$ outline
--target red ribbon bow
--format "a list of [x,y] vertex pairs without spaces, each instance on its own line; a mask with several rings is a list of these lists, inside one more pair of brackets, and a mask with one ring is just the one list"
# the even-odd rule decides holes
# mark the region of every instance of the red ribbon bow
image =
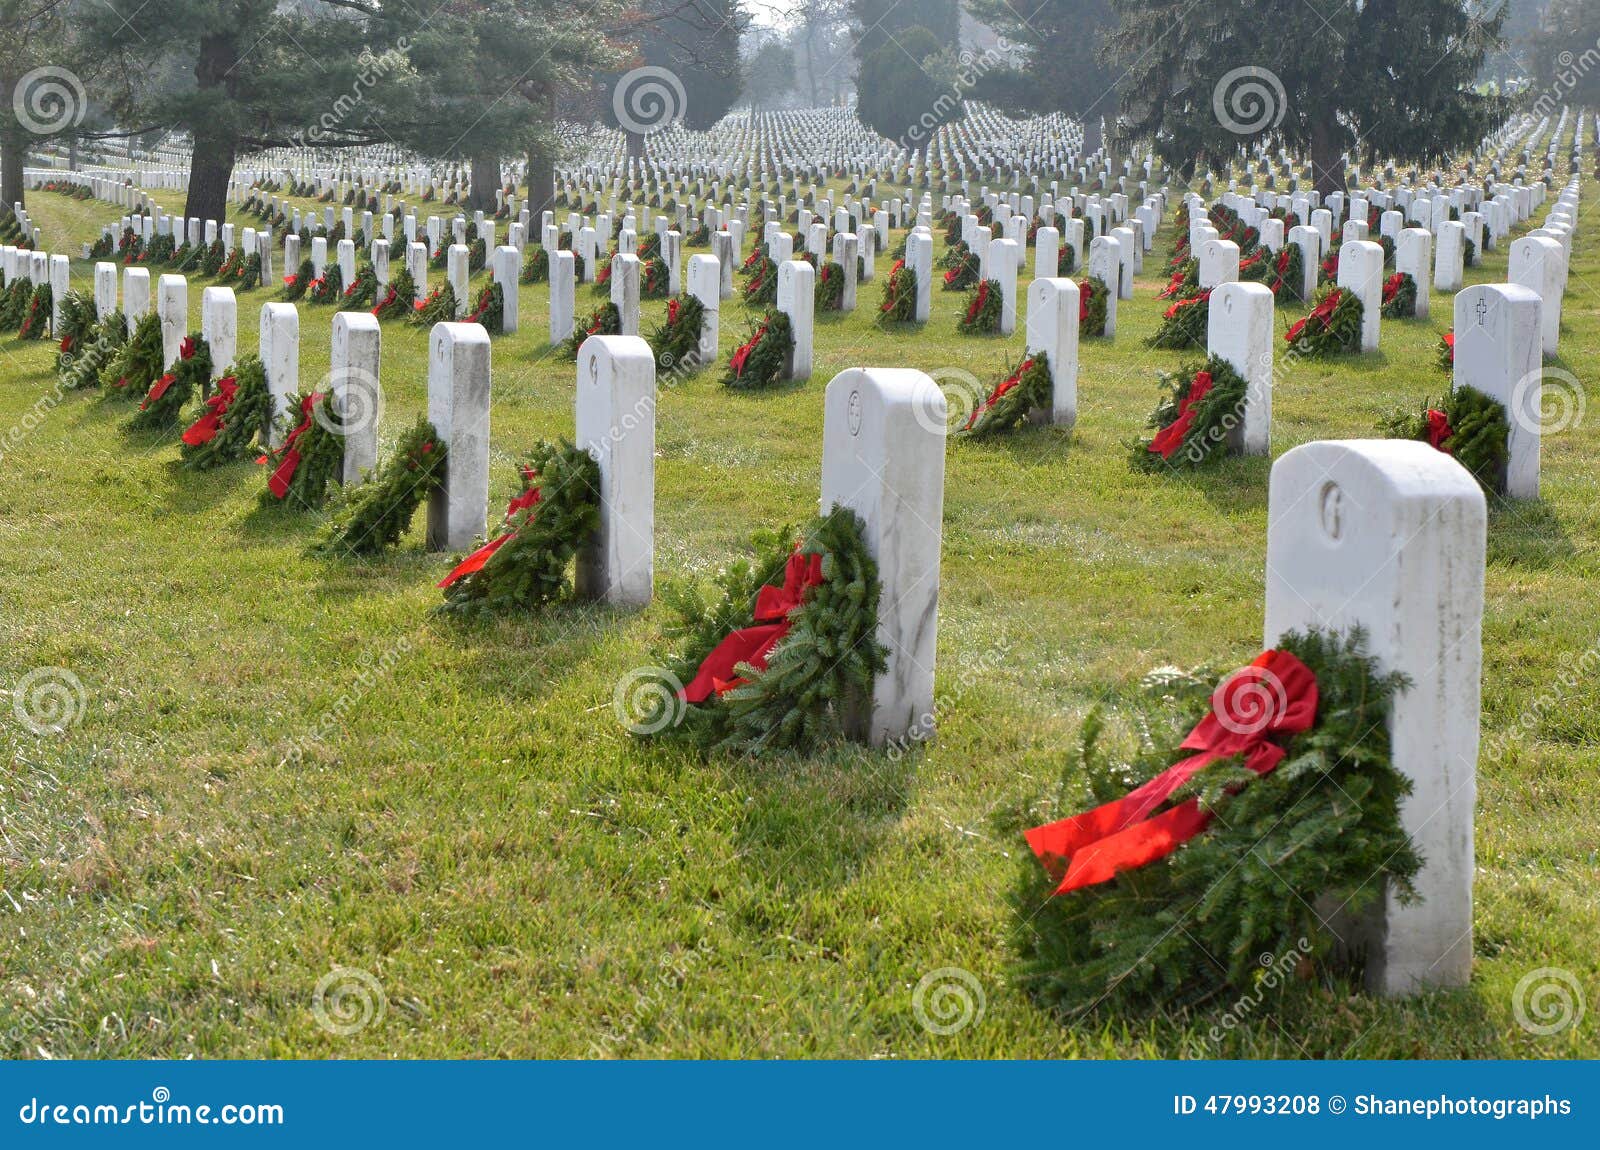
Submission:
[[199,348],[192,336],[186,336],[182,341],[180,345],[179,354],[181,359],[186,360],[193,358]]
[[1168,768],[1125,796],[1084,813],[1026,831],[1025,838],[1040,860],[1065,860],[1066,866],[1057,894],[1110,880],[1120,870],[1137,868],[1164,857],[1205,829],[1212,817],[1192,798],[1156,815],[1151,813],[1187,782],[1211,763],[1242,755],[1245,767],[1260,776],[1272,772],[1286,753],[1270,736],[1305,732],[1315,724],[1319,690],[1313,672],[1292,653],[1270,649],[1219,684],[1212,697],[1212,711],[1186,736],[1181,748],[1197,752]]
[[[519,534],[520,529],[505,532],[470,554],[459,564],[437,585],[441,588],[446,588],[463,578],[482,569],[499,549]],[[509,501],[504,518],[508,525],[514,520],[518,513],[538,505],[542,500],[542,489],[535,484],[538,474],[525,466],[522,471],[526,487],[522,493]],[[424,451],[431,451],[430,443],[424,447]]]
[[198,446],[210,442],[221,431],[223,418],[234,400],[239,386],[235,378],[230,376],[217,380],[215,394],[205,401],[206,412],[182,434],[182,441],[191,446]]
[[1382,291],[1382,302],[1386,304],[1392,301],[1402,286],[1405,278],[1405,273],[1397,272],[1386,279]]
[[257,463],[267,463],[271,457],[281,457],[269,480],[269,491],[278,499],[284,499],[302,458],[297,445],[299,439],[310,427],[313,421],[316,404],[324,397],[319,393],[313,393],[303,398],[301,404],[302,421],[290,433],[281,447],[259,458]]
[[734,373],[736,378],[741,378],[748,359],[767,332],[767,325],[764,321],[758,328],[749,341],[735,351],[730,361],[730,366]]
[[1308,323],[1315,319],[1321,327],[1325,327],[1342,298],[1343,289],[1335,289],[1308,316],[1291,326],[1285,336],[1286,342],[1293,343],[1297,340]]
[[1447,441],[1453,436],[1453,430],[1444,411],[1437,409],[1429,409],[1426,414],[1427,426],[1427,442],[1434,448],[1447,454],[1452,453]]
[[786,564],[784,584],[780,587],[767,585],[759,589],[754,614],[757,625],[735,630],[725,637],[703,661],[690,683],[680,691],[680,698],[691,704],[703,703],[714,693],[719,695],[742,684],[744,680],[736,676],[736,669],[742,662],[762,670],[772,650],[792,628],[791,614],[803,604],[807,590],[824,582],[821,554],[806,554],[796,549]]
[[160,400],[161,398],[176,380],[175,375],[169,372],[164,374],[156,381],[151,386],[140,406],[141,411],[145,410],[153,403]]
[[1021,363],[1014,372],[1001,382],[969,416],[962,430],[970,430],[981,416],[989,410],[1004,396],[1018,384],[1022,375],[1032,367],[1033,360],[1029,358]]
[[1212,375],[1206,371],[1199,371],[1194,376],[1187,392],[1180,404],[1177,418],[1153,437],[1147,448],[1149,452],[1161,455],[1165,459],[1169,459],[1181,446],[1194,420],[1197,406],[1211,390],[1213,383]]

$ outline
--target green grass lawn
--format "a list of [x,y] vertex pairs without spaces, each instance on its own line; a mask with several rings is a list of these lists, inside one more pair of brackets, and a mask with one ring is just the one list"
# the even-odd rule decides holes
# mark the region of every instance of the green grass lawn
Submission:
[[[0,691],[38,667],[68,668],[84,685],[82,720],[61,735],[35,737],[0,703],[7,767],[0,796],[0,1054],[17,1057],[335,1056],[1432,1057],[1600,1057],[1600,697],[1584,657],[1600,639],[1595,593],[1600,421],[1591,416],[1544,442],[1543,501],[1496,510],[1490,522],[1477,849],[1475,973],[1468,990],[1390,1003],[1318,983],[1297,983],[1215,1044],[1209,1036],[1229,1004],[1159,1016],[1057,1015],[1012,984],[1022,920],[1014,897],[1022,842],[999,825],[1057,775],[1088,709],[1126,697],[1156,664],[1237,666],[1260,649],[1268,459],[1234,459],[1185,481],[1131,471],[1125,449],[1156,403],[1158,372],[1195,357],[1143,348],[1165,305],[1155,298],[1171,228],[1164,228],[1114,341],[1083,344],[1076,431],[1033,428],[999,443],[950,442],[946,478],[936,741],[905,758],[851,746],[813,758],[707,762],[634,742],[613,716],[613,686],[659,645],[666,609],[621,613],[582,606],[478,628],[431,616],[450,557],[423,552],[419,527],[398,552],[367,565],[305,558],[318,518],[258,511],[263,469],[245,463],[202,475],[178,470],[175,437],[125,434],[129,405],[84,392],[55,399],[51,343],[0,342],[0,494]],[[938,294],[928,327],[881,332],[873,323],[887,256],[852,316],[820,319],[812,380],[757,395],[725,392],[712,370],[662,393],[657,425],[657,579],[705,576],[738,553],[753,528],[804,519],[817,505],[824,385],[851,365],[962,369],[991,384],[1021,353],[1023,340],[956,336],[959,294]],[[1451,302],[1435,293],[1431,322],[1385,323],[1381,355],[1293,365],[1274,393],[1273,454],[1314,439],[1371,436],[1380,417],[1446,386],[1433,357]],[[516,459],[537,439],[573,433],[573,367],[548,353],[545,287],[522,288],[521,333],[494,341],[492,509],[511,493]],[[1589,221],[1575,243],[1559,364],[1585,382],[1600,351],[1600,244]],[[426,332],[384,325],[385,445],[426,409]],[[1574,973],[1591,1007],[1581,1024],[1541,1039],[1514,1020],[1513,988],[1546,965]],[[388,999],[384,1018],[347,1037],[328,1032],[312,1014],[314,987],[336,965],[370,971]],[[949,1037],[918,1024],[912,988],[942,966],[969,970],[984,994],[984,1015]],[[117,210],[37,192],[27,202],[52,248],[77,252]],[[331,309],[302,305],[301,385],[327,371]],[[240,353],[256,349],[257,313],[278,285],[240,296]],[[722,312],[724,358],[748,323],[735,299]],[[1467,281],[1504,279],[1504,246]],[[299,761],[288,752],[312,730],[326,732]],[[190,328],[198,328],[202,280],[192,280]],[[75,287],[93,282],[89,263],[74,261]],[[580,287],[580,315],[605,297]]]

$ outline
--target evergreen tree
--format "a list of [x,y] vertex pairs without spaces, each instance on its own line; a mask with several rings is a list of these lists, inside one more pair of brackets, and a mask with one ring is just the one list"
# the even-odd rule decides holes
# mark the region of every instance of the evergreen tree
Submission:
[[1504,116],[1504,101],[1471,87],[1504,14],[1488,17],[1458,0],[1375,0],[1323,10],[1299,0],[1242,0],[1229,4],[1193,4],[1185,0],[1112,0],[1121,20],[1107,47],[1110,54],[1127,62],[1120,104],[1125,135],[1153,140],[1160,156],[1187,177],[1205,162],[1229,160],[1247,145],[1272,143],[1310,151],[1316,188],[1325,194],[1344,187],[1345,154],[1430,163],[1477,141]]
[[795,90],[796,74],[793,52],[783,41],[769,39],[759,47],[745,63],[743,91],[751,106],[756,108],[765,107]]
[[1047,0],[1018,9],[1007,0],[967,0],[970,12],[1023,52],[1014,63],[984,72],[976,84],[975,95],[1016,113],[1039,113],[1062,110],[1083,121],[1089,151],[1099,147],[1101,119],[1114,119],[1117,107],[1117,83],[1122,71],[1104,52],[1105,40],[1117,23],[1111,0]]
[[955,57],[928,28],[912,27],[899,31],[893,39],[863,59],[857,81],[857,114],[865,125],[908,148],[926,147],[935,129],[942,123],[962,117],[962,89],[957,82]]
[[85,52],[76,28],[74,0],[0,0],[0,204],[7,208],[25,201],[23,174],[29,150],[62,139],[74,141],[96,123],[90,88],[99,66],[94,54]]

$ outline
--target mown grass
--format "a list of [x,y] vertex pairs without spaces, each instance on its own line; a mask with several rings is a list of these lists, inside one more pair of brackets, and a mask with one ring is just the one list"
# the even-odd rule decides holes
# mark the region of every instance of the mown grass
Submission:
[[[1399,1003],[1298,983],[1213,1043],[1226,1004],[1157,1016],[1053,1015],[1011,984],[1020,920],[1012,895],[1023,844],[996,826],[1057,775],[1088,709],[1123,696],[1153,664],[1238,664],[1260,649],[1267,460],[1235,460],[1186,481],[1130,471],[1124,450],[1156,402],[1156,373],[1187,357],[1142,348],[1163,307],[1154,298],[1166,228],[1114,341],[1084,344],[1077,430],[1030,429],[1000,444],[950,443],[941,587],[938,739],[906,758],[852,746],[809,759],[704,762],[635,743],[613,717],[613,686],[657,646],[666,614],[573,607],[481,628],[430,616],[448,557],[423,553],[419,538],[372,564],[304,558],[318,519],[259,512],[260,469],[247,464],[200,476],[178,470],[173,438],[124,434],[128,406],[80,393],[54,402],[50,344],[0,343],[0,429],[25,426],[0,459],[0,541],[7,555],[0,610],[0,688],[38,667],[69,668],[85,687],[82,720],[61,735],[37,737],[0,711],[9,766],[0,796],[0,1031],[6,1056],[693,1056],[1536,1057],[1600,1055],[1593,1013],[1557,1036],[1534,1037],[1515,1022],[1512,988],[1536,967],[1570,970],[1600,1011],[1600,719],[1592,677],[1561,682],[1599,639],[1595,420],[1545,440],[1543,501],[1494,513],[1485,615],[1483,736],[1497,751],[1479,766],[1476,968],[1469,989]],[[820,321],[812,381],[759,395],[728,394],[710,371],[663,393],[658,420],[658,578],[704,575],[734,555],[754,527],[801,520],[816,507],[824,384],[857,364],[964,369],[992,382],[1022,342],[956,336],[957,295],[939,294],[927,329],[878,330],[873,323],[886,257],[855,314]],[[1379,416],[1443,388],[1432,355],[1451,303],[1436,293],[1432,321],[1385,324],[1382,355],[1294,365],[1274,393],[1273,454],[1313,439],[1370,435]],[[572,433],[573,371],[545,348],[545,289],[523,287],[522,332],[494,343],[493,502],[510,493],[514,462],[533,440]],[[1559,364],[1584,379],[1600,346],[1600,248],[1588,219],[1600,189],[1586,179]],[[313,987],[334,966],[364,968],[383,984],[387,1015],[351,1037],[327,1033],[312,1016]],[[389,438],[425,409],[426,333],[386,324],[382,376]],[[911,994],[924,973],[963,967],[984,987],[984,1015],[950,1037],[918,1025]],[[75,252],[115,210],[39,192],[29,201],[50,246]],[[330,309],[302,306],[302,383],[327,371]],[[240,297],[240,352],[256,347],[256,313],[272,287]],[[1469,283],[1504,278],[1505,249],[1469,272]],[[745,326],[733,303],[722,313],[724,355]]]

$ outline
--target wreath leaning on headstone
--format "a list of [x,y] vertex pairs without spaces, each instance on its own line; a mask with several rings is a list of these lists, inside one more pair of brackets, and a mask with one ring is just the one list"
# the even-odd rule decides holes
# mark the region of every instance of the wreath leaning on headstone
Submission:
[[1160,327],[1145,340],[1147,347],[1165,349],[1203,348],[1207,345],[1208,333],[1210,288],[1177,299],[1166,308]]
[[1226,360],[1213,354],[1202,366],[1189,366],[1172,373],[1164,373],[1160,381],[1164,394],[1147,425],[1156,433],[1149,439],[1136,441],[1131,448],[1131,462],[1145,470],[1198,466],[1225,453],[1231,431],[1241,424],[1248,385]]
[[[1248,666],[1226,676],[1166,668],[1150,673],[1133,721],[1116,729],[1098,707],[1084,722],[1079,751],[1065,763],[1055,794],[1034,798],[1002,822],[1022,831],[1040,865],[1027,859],[1017,899],[1026,922],[1020,976],[1028,990],[1065,1009],[1161,1010],[1257,988],[1263,955],[1289,956],[1292,974],[1308,979],[1319,965],[1341,971],[1348,961],[1319,908],[1332,904],[1358,915],[1386,896],[1410,902],[1422,860],[1400,821],[1399,804],[1412,785],[1393,765],[1387,720],[1396,695],[1409,685],[1402,675],[1382,672],[1358,629],[1345,635],[1314,631],[1287,634]],[[1089,806],[1094,810],[1035,826],[1041,813],[1053,817]],[[1145,780],[1129,794],[1130,779]]]
[[1416,314],[1418,286],[1411,273],[1397,272],[1388,277],[1383,284],[1382,293],[1381,315],[1386,319],[1396,319],[1413,318]]
[[989,334],[999,332],[1003,302],[1003,291],[999,281],[982,279],[968,296],[962,318],[958,322],[958,331],[963,334]]
[[177,359],[168,370],[152,383],[142,400],[138,412],[125,424],[130,431],[162,430],[177,426],[183,409],[192,397],[209,388],[212,361],[209,344],[198,331],[182,340]]
[[1510,426],[1505,407],[1487,394],[1465,385],[1456,385],[1436,407],[1425,400],[1419,412],[1397,412],[1379,425],[1387,437],[1420,440],[1453,457],[1471,473],[1486,493],[1493,495],[1505,494]]
[[1326,285],[1317,292],[1311,312],[1288,329],[1284,338],[1297,353],[1316,356],[1360,351],[1363,321],[1363,305],[1356,293],[1331,285]]
[[629,725],[636,734],[687,741],[702,750],[747,753],[788,748],[804,753],[845,735],[850,721],[869,710],[874,678],[886,669],[887,652],[877,640],[878,571],[865,545],[862,520],[850,509],[837,507],[796,533],[790,528],[758,533],[753,540],[754,558],[739,561],[718,574],[712,598],[698,585],[671,585],[662,597],[677,619],[665,629],[678,648],[665,656],[661,682],[640,693],[648,710]]
[[649,338],[649,345],[658,370],[671,370],[679,368],[697,368],[705,365],[698,363],[698,351],[705,318],[704,306],[698,298],[687,292],[668,301],[664,323],[652,331]]
[[343,466],[344,438],[339,432],[343,418],[332,408],[332,394],[310,393],[298,396],[290,411],[298,412],[299,421],[289,429],[282,444],[259,457],[256,463],[272,466],[267,487],[259,496],[263,505],[308,510],[318,509],[326,503],[331,483],[335,482]]
[[960,431],[977,439],[1013,430],[1025,423],[1033,409],[1050,409],[1053,395],[1053,382],[1047,356],[1042,352],[1030,352],[1026,358],[1013,369],[975,406]]
[[1099,276],[1090,276],[1078,282],[1080,303],[1080,338],[1104,337],[1108,318],[1108,287]]
[[401,438],[389,460],[364,483],[342,492],[322,538],[310,549],[315,553],[340,557],[375,556],[396,545],[410,527],[417,508],[444,480],[447,463],[445,447],[432,423],[422,416]]
[[100,381],[103,390],[108,397],[143,398],[152,383],[162,374],[164,350],[159,317],[153,311],[142,317],[127,340],[121,344],[101,372]]
[[425,299],[416,302],[407,318],[407,324],[429,328],[438,323],[452,321],[456,318],[457,302],[453,287],[448,281],[433,289]]
[[249,458],[256,440],[263,438],[270,419],[272,404],[263,366],[256,354],[242,356],[234,365],[231,374],[218,380],[212,394],[203,402],[201,415],[183,432],[179,456],[183,467],[194,470],[208,470],[224,464]]
[[739,389],[754,389],[767,386],[782,377],[794,341],[789,317],[783,312],[768,311],[749,335],[732,353],[722,381],[724,386]]
[[608,301],[600,306],[589,316],[575,325],[572,334],[560,344],[558,351],[561,356],[569,361],[576,362],[582,343],[593,335],[616,335],[621,333],[621,314],[617,304]]
[[902,259],[896,261],[884,281],[882,299],[879,309],[879,321],[886,323],[913,322],[915,318],[918,287],[915,270],[911,268]]
[[535,611],[570,594],[572,586],[568,571],[581,546],[599,524],[600,476],[598,464],[585,452],[568,443],[540,442],[520,469],[522,484],[519,494],[512,498],[495,536],[457,564],[439,585],[446,594],[439,611],[467,616]]

